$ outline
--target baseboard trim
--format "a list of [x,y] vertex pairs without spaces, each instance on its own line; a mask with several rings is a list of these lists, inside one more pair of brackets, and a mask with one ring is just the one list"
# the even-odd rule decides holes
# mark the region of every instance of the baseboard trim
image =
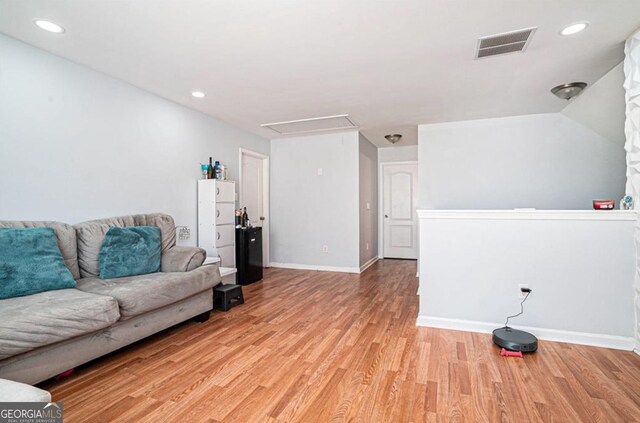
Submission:
[[[584,345],[616,349],[629,351],[633,350],[636,345],[634,338],[601,334],[568,331],[535,327],[517,326],[512,327],[530,332],[542,340],[561,342]],[[493,323],[425,316],[418,316],[416,323],[419,326],[484,333],[490,333],[495,329],[503,326],[503,323]]]
[[634,352],[639,355],[640,355],[640,340],[636,340],[635,343],[635,347]]
[[367,262],[361,266],[360,267],[360,273],[364,272],[364,271],[379,260],[378,257],[373,257]]
[[356,267],[340,267],[328,266],[308,265],[304,264],[284,263],[271,262],[270,265],[274,268],[280,268],[289,269],[304,270],[325,271],[330,272],[353,273],[360,274],[360,268]]

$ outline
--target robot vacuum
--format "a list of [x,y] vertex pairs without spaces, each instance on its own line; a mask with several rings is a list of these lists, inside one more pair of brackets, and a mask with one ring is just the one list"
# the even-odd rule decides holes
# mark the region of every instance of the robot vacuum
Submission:
[[536,337],[530,333],[505,326],[505,327],[500,328],[493,331],[493,342],[501,347],[511,351],[519,351],[524,353],[529,352],[536,352],[538,345],[538,341]]

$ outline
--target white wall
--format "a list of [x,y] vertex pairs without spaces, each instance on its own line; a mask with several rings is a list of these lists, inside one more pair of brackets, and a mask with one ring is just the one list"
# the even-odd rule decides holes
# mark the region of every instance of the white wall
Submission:
[[611,198],[618,201],[624,193],[625,169],[623,146],[610,141],[561,114],[557,113],[510,117],[419,126],[419,207],[429,209],[505,209],[531,207],[542,209],[589,209],[593,198]]
[[633,347],[633,279],[635,268],[633,229],[636,217],[634,212],[608,211],[523,212],[511,211],[425,211],[420,221],[420,307],[418,324],[487,332],[504,325],[505,317],[519,312],[518,284],[528,284],[533,291],[524,306],[525,314],[510,321],[510,326],[525,326],[542,338],[628,349]]
[[387,147],[378,149],[378,162],[380,163],[402,161],[418,161],[418,145],[411,145],[409,146]]
[[[174,216],[177,225],[185,225],[191,229],[191,246],[196,244],[196,180],[200,177],[199,164],[211,156],[229,166],[231,179],[237,179],[238,148],[242,146],[265,154],[269,154],[269,141],[136,88],[123,82],[4,36],[0,36],[0,219],[33,220],[57,220],[73,223],[89,219],[136,213],[165,212]],[[216,101],[208,97],[202,101]]]
[[582,94],[576,97],[562,110],[562,114],[579,123],[589,128],[606,139],[618,146],[624,145],[625,138],[624,131],[625,112],[623,63],[621,62],[594,84],[586,89]]
[[365,137],[359,133],[359,202],[360,254],[359,263],[361,267],[374,258],[378,256],[378,149]]
[[[270,252],[272,265],[355,271],[359,271],[359,138],[357,130],[340,133],[278,139],[271,140],[271,235]],[[329,253],[322,253],[323,244],[329,247]],[[322,175],[318,174],[318,169],[322,169]]]

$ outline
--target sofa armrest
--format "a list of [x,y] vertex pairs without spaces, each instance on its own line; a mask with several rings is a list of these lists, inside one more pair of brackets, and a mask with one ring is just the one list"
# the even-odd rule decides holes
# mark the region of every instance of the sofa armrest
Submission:
[[0,402],[51,402],[51,397],[50,393],[41,389],[25,384],[4,379],[0,379]]
[[196,247],[173,246],[162,254],[161,261],[161,272],[185,272],[193,270],[201,266],[206,258],[206,250]]

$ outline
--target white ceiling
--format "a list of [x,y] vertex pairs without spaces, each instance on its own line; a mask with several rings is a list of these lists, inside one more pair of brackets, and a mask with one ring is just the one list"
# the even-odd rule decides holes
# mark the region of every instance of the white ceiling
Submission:
[[[398,146],[417,143],[417,124],[560,111],[566,104],[548,92],[556,84],[580,80],[592,84],[623,59],[623,42],[640,24],[640,1],[636,0],[340,0],[274,1],[254,0],[232,1],[193,0],[0,0],[0,32],[116,77],[161,96],[271,139],[279,135],[259,124],[347,113],[359,124],[364,135],[378,146],[390,146],[383,136],[389,133],[401,133],[405,136]],[[539,27],[526,52],[478,60],[473,59],[478,37],[534,26]],[[47,34],[31,23],[36,18],[51,20],[67,28],[64,35]],[[591,22],[586,32],[563,38],[558,33],[564,26],[579,21]],[[206,99],[195,99],[189,95],[194,89],[206,92]]]

